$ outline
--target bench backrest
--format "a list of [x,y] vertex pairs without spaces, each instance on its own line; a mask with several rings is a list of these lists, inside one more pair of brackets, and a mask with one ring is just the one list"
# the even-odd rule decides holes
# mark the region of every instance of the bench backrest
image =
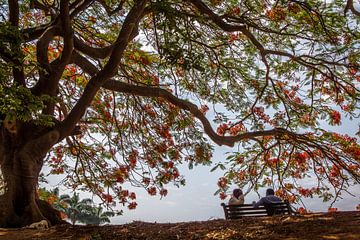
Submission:
[[236,219],[241,218],[247,216],[268,216],[282,214],[286,214],[290,215],[292,214],[292,210],[290,206],[289,202],[285,201],[284,202],[274,203],[270,205],[266,206],[259,206],[258,208],[254,208],[252,204],[232,205],[227,205],[223,203],[220,205],[223,207],[226,219]]

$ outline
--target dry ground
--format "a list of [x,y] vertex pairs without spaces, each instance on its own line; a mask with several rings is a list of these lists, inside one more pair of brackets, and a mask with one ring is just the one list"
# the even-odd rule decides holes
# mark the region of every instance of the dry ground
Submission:
[[355,212],[322,213],[294,216],[290,217],[286,216],[247,218],[237,220],[227,221],[222,219],[197,222],[165,223],[160,223],[134,222],[130,224],[102,226],[98,227],[92,226],[76,226],[66,225],[54,226],[47,230],[17,229],[0,229],[0,239],[13,240],[23,239],[34,240],[39,239],[50,240],[81,239],[83,240],[138,239],[148,240],[155,239],[165,240],[178,239],[255,239],[329,239],[360,240],[360,211]]

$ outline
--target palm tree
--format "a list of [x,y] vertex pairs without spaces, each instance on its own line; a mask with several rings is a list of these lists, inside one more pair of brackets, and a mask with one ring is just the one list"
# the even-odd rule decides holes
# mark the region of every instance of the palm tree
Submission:
[[74,226],[77,221],[81,222],[85,222],[84,218],[85,218],[92,207],[91,204],[92,204],[92,200],[88,198],[80,200],[79,195],[79,194],[74,192],[73,196],[71,197],[67,194],[59,196],[59,200],[57,204],[56,203],[56,208],[61,211],[65,213],[70,220]]
[[108,211],[103,212],[103,208],[100,204],[98,207],[95,206],[88,209],[89,211],[82,216],[81,221],[82,222],[86,224],[97,225],[97,226],[104,223],[110,223],[110,219],[109,218],[114,216],[115,215],[114,212]]

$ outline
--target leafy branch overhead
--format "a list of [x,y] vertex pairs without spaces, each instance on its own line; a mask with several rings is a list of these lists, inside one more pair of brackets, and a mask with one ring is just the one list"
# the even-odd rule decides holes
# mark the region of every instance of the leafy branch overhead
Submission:
[[[119,1],[97,0],[42,0],[20,1],[0,1],[0,111],[4,129],[0,143],[5,147],[5,139],[21,139],[28,153],[45,142],[49,145],[26,156],[46,156],[46,152],[53,151],[45,161],[53,174],[65,174],[64,182],[67,186],[93,192],[110,206],[117,201],[131,209],[136,207],[136,194],[127,190],[125,182],[145,188],[149,194],[163,196],[167,194],[166,184],[184,185],[185,181],[178,168],[179,164],[211,164],[213,144],[237,147],[224,159],[216,159],[214,169],[225,169],[225,174],[218,182],[220,197],[224,198],[231,183],[254,189],[267,185],[276,187],[278,196],[294,201],[317,194],[325,200],[336,199],[353,184],[360,183],[360,147],[356,136],[343,134],[342,124],[355,123],[359,116],[360,59],[359,44],[359,14],[352,1],[292,1],[150,0],[123,0]],[[303,179],[316,178],[311,187],[305,187]],[[36,139],[36,143],[25,145],[28,139]],[[5,148],[0,146],[0,155],[5,154]],[[5,166],[5,158],[0,158],[0,165]]]

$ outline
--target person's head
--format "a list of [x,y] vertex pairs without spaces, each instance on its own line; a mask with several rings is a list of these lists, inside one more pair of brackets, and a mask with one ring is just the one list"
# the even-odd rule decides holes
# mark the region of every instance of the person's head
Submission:
[[274,190],[271,188],[270,188],[266,190],[266,196],[273,195],[274,195]]
[[239,198],[239,196],[243,195],[243,193],[241,189],[234,189],[233,192],[233,196],[237,198]]

